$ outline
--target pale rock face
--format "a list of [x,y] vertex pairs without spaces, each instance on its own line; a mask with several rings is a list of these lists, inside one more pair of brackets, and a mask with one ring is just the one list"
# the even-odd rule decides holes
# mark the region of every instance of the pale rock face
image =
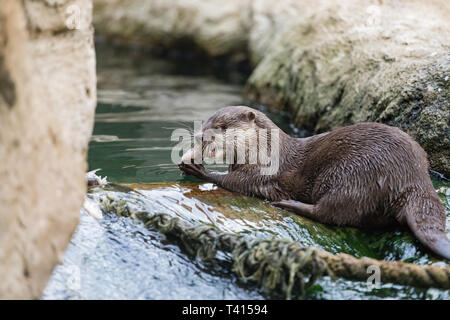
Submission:
[[96,100],[95,54],[93,40],[93,29],[91,25],[92,0],[3,0],[0,9],[0,220],[0,298],[39,298],[55,264],[61,261],[66,246],[77,224],[86,189],[85,177],[87,146],[92,131]]
[[180,40],[184,42],[187,40],[211,56],[242,54],[245,49],[247,36],[246,25],[249,2],[240,0],[230,0],[226,1],[216,0],[205,1],[201,0],[135,0],[131,1],[117,0],[94,0],[96,14],[94,15],[96,30],[103,35],[108,35],[145,44],[168,46],[176,46]]

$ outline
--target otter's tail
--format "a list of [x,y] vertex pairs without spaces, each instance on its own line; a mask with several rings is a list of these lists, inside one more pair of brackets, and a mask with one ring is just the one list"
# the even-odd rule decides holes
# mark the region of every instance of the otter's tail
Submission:
[[450,241],[445,232],[446,217],[445,213],[445,209],[439,198],[435,194],[431,195],[430,194],[419,196],[415,194],[410,194],[407,203],[403,209],[405,214],[406,221],[410,229],[422,244],[438,255],[446,259],[450,260]]

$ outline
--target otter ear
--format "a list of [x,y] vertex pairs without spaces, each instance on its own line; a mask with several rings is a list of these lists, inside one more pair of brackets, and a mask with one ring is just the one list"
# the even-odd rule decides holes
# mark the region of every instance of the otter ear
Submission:
[[251,122],[255,120],[256,114],[252,111],[248,111],[250,112],[247,112],[246,116],[248,121]]

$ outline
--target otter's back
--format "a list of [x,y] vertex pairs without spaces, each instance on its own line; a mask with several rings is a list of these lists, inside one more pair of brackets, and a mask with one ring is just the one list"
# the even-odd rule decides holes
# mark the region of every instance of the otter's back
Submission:
[[392,197],[403,188],[408,185],[428,179],[428,163],[426,159],[426,154],[420,146],[408,135],[398,128],[376,123],[361,123],[332,131],[325,135],[320,137],[308,147],[307,156],[303,170],[309,181],[313,184],[311,197],[314,201],[333,188],[340,188],[341,193],[350,197],[359,197],[360,201],[365,201],[367,193],[371,193],[372,199],[380,200]]

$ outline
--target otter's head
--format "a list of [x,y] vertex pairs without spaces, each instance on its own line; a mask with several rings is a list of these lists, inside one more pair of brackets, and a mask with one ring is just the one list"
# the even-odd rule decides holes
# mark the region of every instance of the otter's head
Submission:
[[[265,129],[269,130],[277,128],[270,119],[260,111],[244,106],[231,106],[222,108],[215,112],[203,125],[201,131],[196,133],[195,137],[198,147],[192,149],[182,157],[182,161],[186,162],[194,157],[194,154],[202,153],[202,159],[215,159],[218,163],[222,158],[224,162],[230,160],[229,156],[236,161],[239,156],[248,158],[252,150],[256,152],[258,146],[252,146],[252,143],[257,143],[258,139],[257,137],[260,130]],[[231,150],[234,150],[231,156]]]
[[267,117],[259,111],[245,106],[230,106],[222,108],[217,111],[204,123],[202,128],[202,132],[204,132],[211,129],[216,130],[237,129],[246,129],[250,127],[254,127],[256,122],[257,112],[259,117]]

